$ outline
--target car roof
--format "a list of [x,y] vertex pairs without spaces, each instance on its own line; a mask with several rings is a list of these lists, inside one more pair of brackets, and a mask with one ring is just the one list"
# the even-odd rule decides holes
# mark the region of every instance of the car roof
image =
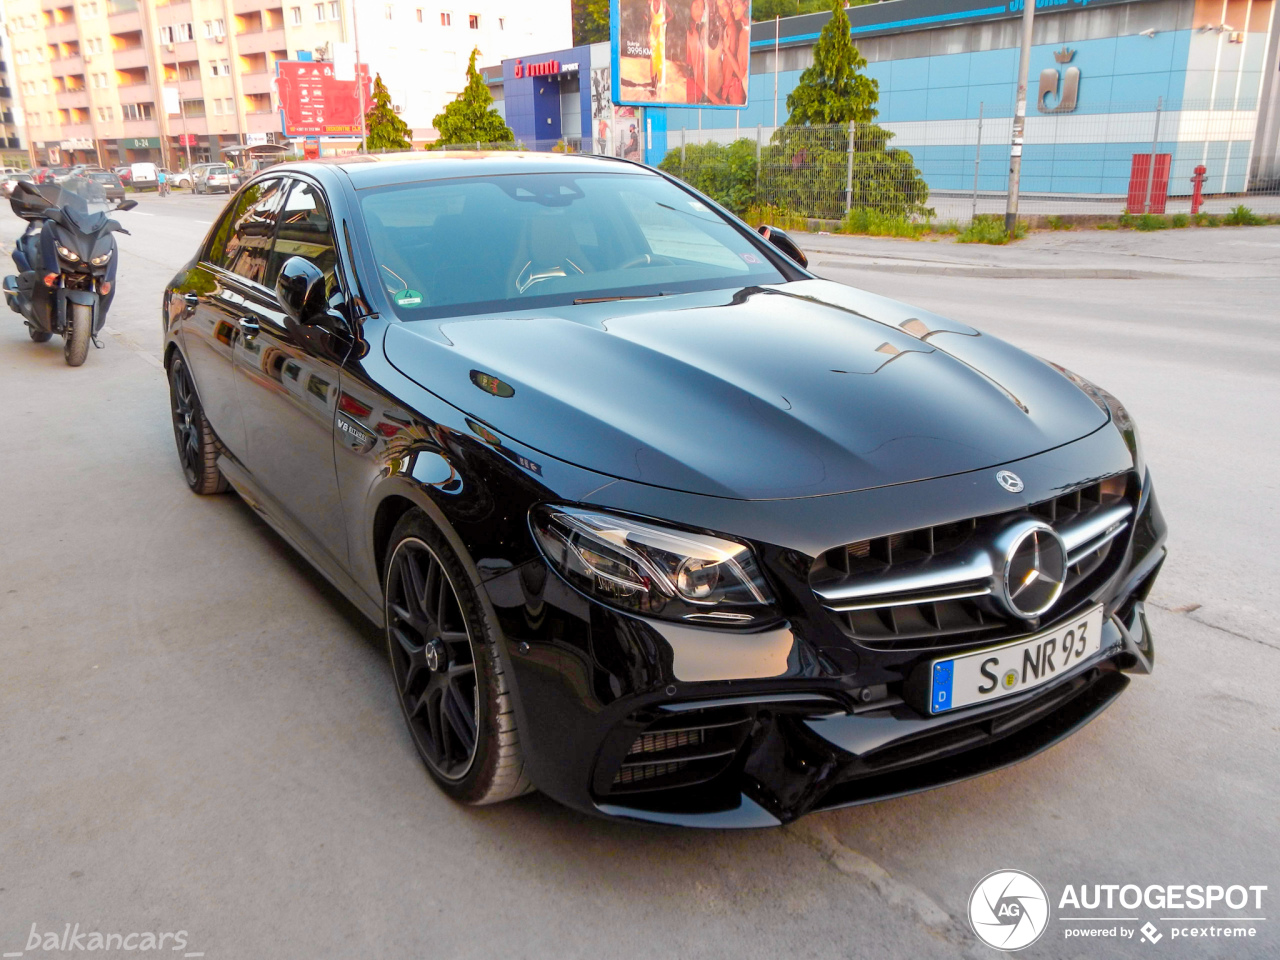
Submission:
[[497,150],[493,151],[419,151],[385,154],[375,154],[286,162],[266,169],[264,175],[292,171],[305,172],[309,167],[338,167],[348,175],[357,189],[431,180],[476,176],[492,176],[522,173],[640,173],[648,170],[642,165],[605,156]]

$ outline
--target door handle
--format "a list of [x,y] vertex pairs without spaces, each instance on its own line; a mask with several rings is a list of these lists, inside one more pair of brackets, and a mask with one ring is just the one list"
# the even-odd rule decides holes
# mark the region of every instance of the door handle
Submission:
[[260,325],[254,319],[243,317],[238,319],[238,325],[246,341],[250,340],[257,336],[260,331]]

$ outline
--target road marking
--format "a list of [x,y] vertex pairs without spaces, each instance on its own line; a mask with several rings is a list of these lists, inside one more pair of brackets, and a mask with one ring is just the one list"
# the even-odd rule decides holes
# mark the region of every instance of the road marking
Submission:
[[23,956],[22,952],[13,953],[12,951],[8,953],[4,953],[3,956],[5,958],[14,958]]

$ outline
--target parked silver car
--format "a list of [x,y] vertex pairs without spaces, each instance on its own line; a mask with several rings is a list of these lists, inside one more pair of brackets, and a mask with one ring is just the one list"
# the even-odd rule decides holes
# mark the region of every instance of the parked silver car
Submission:
[[224,192],[229,194],[239,188],[241,182],[238,173],[222,163],[210,163],[200,165],[193,168],[193,192],[201,194],[216,192]]

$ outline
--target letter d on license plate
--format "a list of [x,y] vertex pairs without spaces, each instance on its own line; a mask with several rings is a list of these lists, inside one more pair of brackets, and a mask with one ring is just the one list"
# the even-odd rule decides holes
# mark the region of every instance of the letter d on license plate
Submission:
[[1103,615],[1102,607],[1098,606],[1078,617],[1032,637],[953,658],[934,661],[930,666],[930,714],[936,714],[1011,695],[1042,685],[1063,674],[1100,650]]

